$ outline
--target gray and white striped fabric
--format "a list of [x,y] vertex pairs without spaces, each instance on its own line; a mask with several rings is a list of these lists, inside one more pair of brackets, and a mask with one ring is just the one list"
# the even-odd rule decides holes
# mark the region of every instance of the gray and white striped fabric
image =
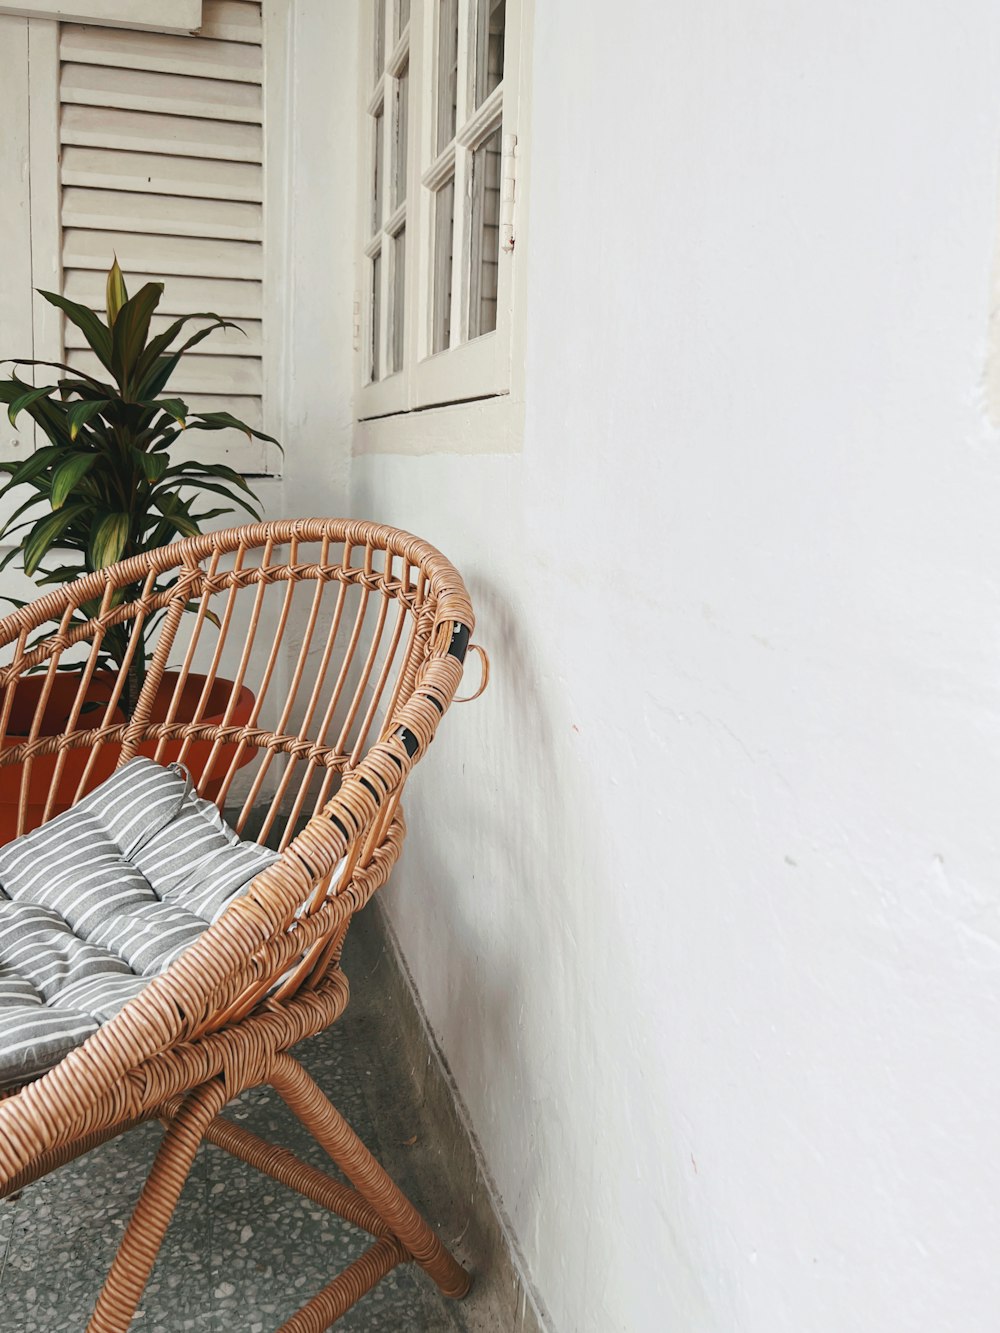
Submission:
[[136,757],[70,810],[0,849],[0,1089],[17,1084],[52,1067],[172,962],[278,854],[240,839],[212,804],[197,796],[184,769]]

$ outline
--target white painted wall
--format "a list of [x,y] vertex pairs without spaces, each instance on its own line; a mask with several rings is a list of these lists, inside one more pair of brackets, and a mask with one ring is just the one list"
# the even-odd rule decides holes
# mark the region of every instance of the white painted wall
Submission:
[[271,516],[343,513],[349,482],[353,379],[354,193],[357,170],[355,133],[356,89],[357,10],[354,4],[331,5],[324,0],[264,0],[266,80],[267,280],[272,311],[271,338],[265,353],[271,362],[274,432],[285,444],[280,486],[269,493],[258,487]]
[[[828,4],[547,0],[537,6],[530,213],[528,342],[523,452],[491,456],[433,447],[409,456],[369,429],[354,469],[353,509],[411,527],[437,542],[466,572],[495,671],[487,698],[452,715],[411,786],[409,850],[385,899],[555,1329],[656,1333],[995,1333],[1000,1324],[1000,1059],[1000,894],[1000,438],[983,410],[1000,139],[1000,9],[984,0]],[[441,441],[460,440],[465,417],[441,418]]]

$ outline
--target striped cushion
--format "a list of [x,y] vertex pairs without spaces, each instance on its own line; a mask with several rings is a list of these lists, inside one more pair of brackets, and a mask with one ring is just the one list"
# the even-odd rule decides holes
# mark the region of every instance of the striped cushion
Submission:
[[169,965],[277,855],[236,835],[214,805],[197,796],[184,769],[136,757],[72,808],[38,829],[0,849],[0,1088],[11,1086],[50,1068],[139,992],[148,980]]

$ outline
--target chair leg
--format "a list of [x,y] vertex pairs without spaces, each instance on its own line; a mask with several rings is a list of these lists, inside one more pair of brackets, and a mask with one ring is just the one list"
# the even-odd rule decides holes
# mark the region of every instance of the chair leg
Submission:
[[394,1238],[381,1238],[280,1327],[277,1333],[324,1333],[364,1295],[371,1290],[395,1267],[409,1257],[398,1240]]
[[131,1322],[208,1124],[228,1100],[223,1082],[215,1080],[190,1093],[169,1125],[105,1281],[87,1328],[87,1333],[125,1333]]
[[292,1111],[345,1174],[359,1194],[371,1204],[411,1256],[431,1277],[446,1296],[461,1299],[471,1287],[471,1277],[451,1255],[417,1211],[298,1062],[285,1053],[275,1057],[268,1079]]

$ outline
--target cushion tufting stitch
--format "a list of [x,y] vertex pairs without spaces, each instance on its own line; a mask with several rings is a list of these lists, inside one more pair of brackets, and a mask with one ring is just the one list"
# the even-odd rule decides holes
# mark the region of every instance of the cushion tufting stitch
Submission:
[[0,849],[0,1089],[47,1071],[134,996],[150,979],[167,967],[278,854],[238,837],[212,803],[199,798],[183,768],[136,757],[68,811]]

